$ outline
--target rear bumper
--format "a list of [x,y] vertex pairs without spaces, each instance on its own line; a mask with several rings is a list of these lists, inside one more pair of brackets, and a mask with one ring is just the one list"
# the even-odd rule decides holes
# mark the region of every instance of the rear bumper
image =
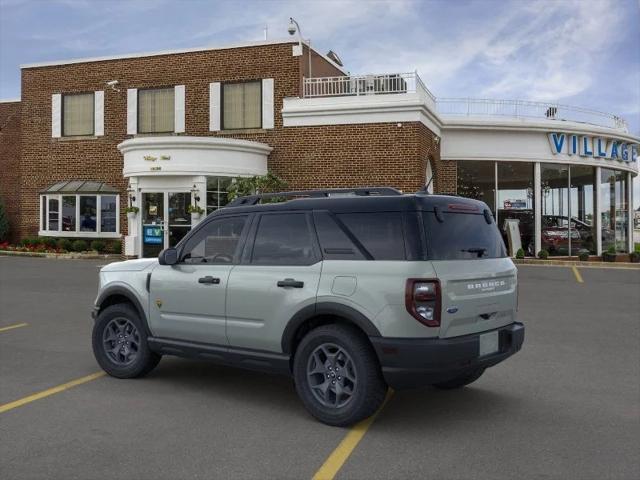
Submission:
[[384,377],[388,385],[396,389],[420,387],[449,380],[463,374],[482,368],[488,368],[504,360],[520,350],[524,340],[524,325],[518,322],[496,329],[499,333],[499,351],[493,354],[479,357],[479,337],[486,332],[451,338],[398,338],[370,337],[381,365]]

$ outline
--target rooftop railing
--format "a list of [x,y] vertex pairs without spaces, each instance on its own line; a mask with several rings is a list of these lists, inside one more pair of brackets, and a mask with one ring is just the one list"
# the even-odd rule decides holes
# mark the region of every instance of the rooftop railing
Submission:
[[378,74],[305,78],[303,82],[303,98],[310,98],[398,94],[417,93],[425,96],[430,106],[434,106],[439,114],[474,117],[481,116],[515,118],[528,118],[578,122],[621,130],[628,133],[628,127],[625,120],[615,115],[590,109],[549,102],[538,102],[522,100],[503,100],[460,98],[436,98],[423,83],[417,72],[404,73]]
[[479,116],[491,116],[515,118],[533,118],[584,123],[621,130],[628,132],[628,127],[625,120],[615,115],[590,109],[549,102],[539,102],[519,100],[502,100],[459,98],[438,98],[436,102],[438,113],[442,115]]
[[404,73],[344,76],[304,78],[304,98],[323,97],[394,94],[424,92],[435,102],[435,98],[428,90],[416,72]]

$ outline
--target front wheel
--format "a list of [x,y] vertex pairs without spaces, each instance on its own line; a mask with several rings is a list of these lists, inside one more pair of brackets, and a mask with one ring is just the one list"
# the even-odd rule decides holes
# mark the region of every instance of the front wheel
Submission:
[[372,415],[383,403],[387,389],[374,351],[362,333],[352,327],[334,324],[321,326],[309,332],[303,339],[296,352],[294,360],[294,375],[297,392],[308,411],[321,422],[334,426],[349,426]]
[[133,307],[127,304],[114,304],[101,311],[95,322],[92,335],[92,344],[95,358],[102,369],[110,375],[119,378],[133,378],[143,376],[150,372],[158,363],[161,357],[149,349],[147,342],[147,335],[139,315]]

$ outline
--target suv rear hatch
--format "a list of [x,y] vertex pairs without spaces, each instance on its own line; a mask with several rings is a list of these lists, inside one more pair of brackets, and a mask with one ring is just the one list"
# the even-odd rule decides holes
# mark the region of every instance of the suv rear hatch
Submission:
[[434,212],[423,212],[424,225],[430,259],[440,282],[441,304],[440,337],[454,337],[492,330],[516,321],[517,297],[517,270],[511,259],[507,257],[503,240],[488,209],[483,209],[481,203],[476,204],[465,203],[451,204],[443,208],[436,207]]

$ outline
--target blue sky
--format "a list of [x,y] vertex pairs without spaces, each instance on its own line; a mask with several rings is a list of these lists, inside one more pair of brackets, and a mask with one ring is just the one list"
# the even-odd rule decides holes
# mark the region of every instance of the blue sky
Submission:
[[[351,73],[417,71],[434,95],[557,101],[617,114],[629,121],[631,133],[640,134],[640,0],[442,0],[342,0],[302,1],[126,0],[0,0],[0,99],[20,96],[20,64],[41,61],[222,44],[263,39],[265,24],[271,39],[285,38],[289,15],[297,19],[305,36],[323,53],[333,48],[340,56]],[[640,201],[640,191],[636,188],[636,201]]]

